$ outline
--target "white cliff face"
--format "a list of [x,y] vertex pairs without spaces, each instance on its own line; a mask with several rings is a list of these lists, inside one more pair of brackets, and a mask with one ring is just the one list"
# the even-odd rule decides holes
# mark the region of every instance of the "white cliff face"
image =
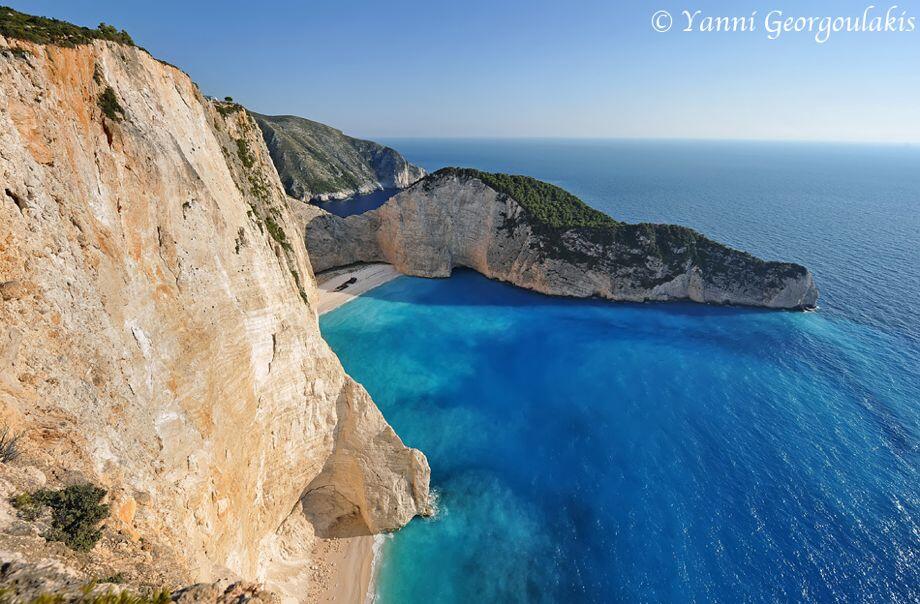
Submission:
[[[708,240],[679,227],[625,225],[621,232],[580,229],[548,229],[537,223],[518,202],[488,186],[479,178],[437,173],[394,197],[375,211],[342,219],[315,208],[307,220],[306,239],[315,271],[320,271],[357,262],[388,262],[405,274],[428,277],[447,277],[456,266],[472,268],[486,276],[546,294],[576,297],[596,297],[622,301],[675,300],[785,308],[813,307],[818,296],[810,272],[794,264],[768,263]],[[689,254],[687,245],[694,245],[695,253]]]
[[[428,465],[422,454],[403,445],[362,387],[349,378],[320,335],[315,311],[316,293],[309,258],[285,205],[283,192],[256,125],[244,111],[207,101],[183,72],[157,61],[139,49],[102,42],[67,49],[0,39],[0,47],[17,46],[25,51],[0,55],[0,403],[3,421],[25,431],[32,462],[50,476],[80,476],[109,489],[116,529],[162,546],[191,580],[207,580],[227,570],[246,579],[269,579],[276,565],[308,555],[314,532],[332,534],[345,523],[353,533],[394,530],[428,509]],[[123,109],[122,119],[105,117],[97,98],[109,86]]]

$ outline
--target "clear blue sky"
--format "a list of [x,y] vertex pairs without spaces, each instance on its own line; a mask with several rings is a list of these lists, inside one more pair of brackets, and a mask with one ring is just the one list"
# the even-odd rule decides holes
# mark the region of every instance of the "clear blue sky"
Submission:
[[[747,15],[758,9],[758,23],[772,8],[803,15],[858,15],[877,0],[776,0],[692,1],[546,0],[430,0],[220,1],[8,1],[16,9],[92,26],[104,21],[124,28],[154,55],[184,68],[208,95],[231,96],[259,113],[303,115],[364,137],[592,137],[715,138],[920,142],[920,34],[838,33],[821,46],[808,34],[788,35],[771,42],[765,32],[708,34],[678,32],[686,24],[678,18],[672,32],[656,33],[650,25],[653,11],[666,8],[677,17],[683,9],[700,9],[711,15]],[[899,0],[900,8],[920,17],[920,0]]]

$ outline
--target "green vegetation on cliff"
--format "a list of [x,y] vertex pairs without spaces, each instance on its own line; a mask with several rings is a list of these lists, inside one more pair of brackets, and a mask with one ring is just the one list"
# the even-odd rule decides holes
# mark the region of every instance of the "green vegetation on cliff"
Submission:
[[586,204],[576,196],[558,187],[527,176],[489,173],[473,169],[452,167],[439,170],[424,181],[426,187],[444,177],[479,180],[491,188],[514,199],[524,211],[523,217],[507,218],[500,228],[512,234],[524,222],[537,238],[541,249],[548,255],[588,267],[606,263],[633,271],[643,286],[650,287],[667,282],[691,264],[703,268],[713,279],[726,279],[745,274],[777,283],[784,278],[801,276],[805,271],[804,266],[788,263],[768,262],[716,242],[689,228],[676,225],[643,223],[631,224],[620,222]]
[[133,46],[134,42],[128,33],[101,22],[97,29],[83,27],[55,19],[29,15],[19,12],[8,7],[0,7],[0,35],[9,38],[19,39],[40,44],[49,44],[69,47],[89,43],[95,40],[105,40]]
[[[126,590],[118,592],[110,591],[103,593],[91,593],[96,586],[94,582],[84,586],[81,594],[69,593],[43,593],[31,599],[30,604],[66,604],[76,602],[83,604],[169,604],[173,602],[172,593],[167,590],[163,590],[147,593],[136,593]],[[15,591],[0,589],[0,602],[13,602],[22,600],[15,598]]]
[[443,168],[434,175],[453,175],[470,178],[477,178],[495,190],[510,196],[538,220],[542,223],[555,228],[606,227],[615,227],[622,224],[603,213],[590,207],[576,196],[557,186],[526,176],[483,172],[478,170],[465,168]]
[[107,86],[99,96],[98,101],[100,107],[104,114],[111,120],[116,121],[120,120],[124,115],[124,110],[120,104],[114,91],[110,86]]
[[303,200],[333,197],[347,197],[359,191],[368,192],[373,190],[405,187],[424,176],[424,171],[410,164],[395,150],[376,143],[347,136],[338,130],[317,122],[294,116],[269,116],[252,113],[262,132],[272,160],[288,195]]
[[71,486],[57,490],[42,489],[31,493],[23,493],[11,498],[10,502],[22,519],[32,521],[40,518],[47,507],[51,512],[50,527],[43,536],[50,541],[61,541],[74,550],[85,551],[91,550],[101,536],[101,530],[96,527],[109,515],[109,505],[99,503],[107,495],[105,490],[90,484]]
[[233,102],[231,97],[225,97],[225,101],[213,100],[216,109],[222,116],[226,117],[236,112],[245,110],[240,104]]

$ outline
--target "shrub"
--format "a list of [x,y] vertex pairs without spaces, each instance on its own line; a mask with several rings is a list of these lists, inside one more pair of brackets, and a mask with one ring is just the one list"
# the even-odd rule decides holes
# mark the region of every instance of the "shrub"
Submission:
[[124,115],[124,111],[119,102],[113,89],[108,85],[98,98],[98,104],[105,115],[111,120],[116,121],[120,120]]
[[232,97],[230,96],[225,96],[224,99],[227,103],[233,103],[234,101]]
[[28,521],[34,521],[40,516],[44,508],[42,502],[36,499],[32,494],[26,493],[21,493],[10,498],[10,503],[17,511],[17,515],[21,518]]
[[234,139],[237,147],[237,154],[242,164],[247,170],[252,168],[255,163],[255,159],[249,149],[247,141],[243,139]]
[[[223,102],[219,101],[215,103],[215,107],[219,114],[225,117],[229,116],[230,114],[234,113],[243,109],[244,108],[240,105],[231,101],[227,101]],[[230,97],[226,97],[229,99]]]
[[9,427],[4,426],[0,432],[0,462],[5,463],[9,463],[16,460],[20,456],[20,452],[18,444],[23,434],[13,434]]
[[277,242],[283,246],[286,250],[290,251],[292,248],[286,237],[284,230],[277,223],[272,216],[267,216],[265,219],[265,223],[271,237]]
[[81,484],[54,491],[43,489],[30,494],[24,493],[11,498],[10,502],[17,510],[20,517],[26,520],[36,520],[47,506],[51,511],[51,528],[43,535],[47,540],[63,542],[72,549],[79,551],[87,551],[93,548],[101,536],[101,531],[97,526],[109,515],[109,505],[99,503],[106,494],[105,490],[90,484]]
[[94,40],[105,40],[133,46],[134,42],[128,33],[101,22],[97,29],[93,29],[79,26],[59,20],[25,14],[6,7],[0,7],[0,35],[9,38],[20,39],[39,44],[51,44],[69,47],[90,43]]
[[135,45],[129,34],[124,30],[119,30],[114,26],[101,22],[97,28],[96,32],[96,36],[100,39],[117,42],[122,44],[131,45]]

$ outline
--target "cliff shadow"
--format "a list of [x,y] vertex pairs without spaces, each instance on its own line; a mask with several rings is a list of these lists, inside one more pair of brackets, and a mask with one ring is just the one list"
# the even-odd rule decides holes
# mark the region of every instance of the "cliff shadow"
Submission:
[[[696,303],[688,300],[636,302],[615,301],[599,298],[580,298],[549,295],[526,289],[513,284],[489,278],[472,269],[460,267],[454,269],[451,276],[446,278],[432,278],[404,275],[396,280],[365,292],[360,295],[377,300],[417,305],[471,307],[481,306],[536,307],[566,306],[571,307],[640,309],[687,317],[728,316],[743,314],[773,314],[779,312],[799,312],[755,307]],[[449,287],[442,287],[445,282],[449,283]],[[411,287],[411,296],[406,294]]]
[[367,212],[378,208],[388,201],[392,197],[401,191],[401,189],[384,189],[361,195],[357,195],[349,198],[340,200],[318,201],[313,201],[310,203],[334,215],[342,218]]
[[364,520],[357,506],[350,501],[332,485],[326,485],[321,487],[307,491],[301,499],[302,509],[306,518],[313,526],[317,536],[323,538],[336,538],[366,536],[373,534]]

